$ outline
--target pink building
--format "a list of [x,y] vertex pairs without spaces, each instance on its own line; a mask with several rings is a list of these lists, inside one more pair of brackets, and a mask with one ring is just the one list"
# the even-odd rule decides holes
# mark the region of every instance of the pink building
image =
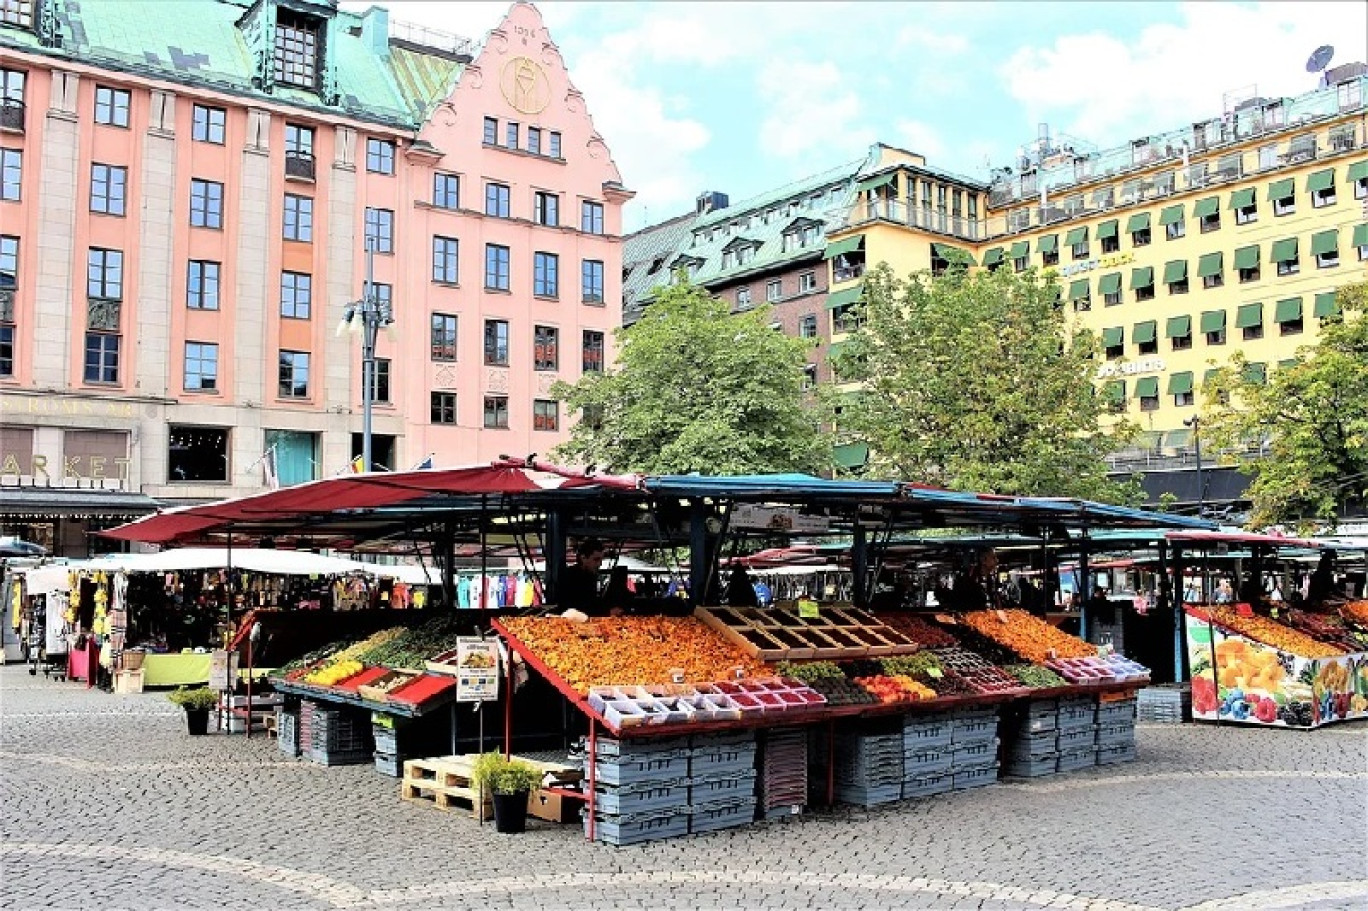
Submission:
[[570,419],[550,397],[551,385],[607,364],[621,297],[621,207],[630,197],[535,7],[518,2],[481,45],[389,22],[384,8],[349,15],[329,0],[177,0],[57,6],[52,0],[9,0],[0,6],[0,470],[0,529],[79,554],[85,531],[161,502],[200,500],[243,493],[265,484],[262,457],[268,451],[283,484],[331,475],[361,451],[360,341],[334,332],[346,306],[362,295],[367,243],[375,248],[376,293],[394,315],[378,346],[374,459],[389,469],[407,469],[433,453],[441,466],[549,450],[565,437]]

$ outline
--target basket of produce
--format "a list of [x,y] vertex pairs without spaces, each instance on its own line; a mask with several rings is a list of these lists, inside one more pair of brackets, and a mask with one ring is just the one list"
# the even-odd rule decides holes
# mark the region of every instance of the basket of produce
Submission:
[[393,691],[415,679],[420,674],[417,672],[392,670],[366,684],[359,686],[357,690],[362,698],[375,702],[383,703],[389,701],[389,694]]

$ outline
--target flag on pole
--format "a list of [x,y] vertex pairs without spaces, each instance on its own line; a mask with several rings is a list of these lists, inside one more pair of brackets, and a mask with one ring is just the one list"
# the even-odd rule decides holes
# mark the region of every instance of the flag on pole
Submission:
[[358,455],[350,462],[350,468],[352,473],[364,473],[365,469],[364,460],[364,455]]
[[414,466],[411,470],[417,471],[430,469],[434,467],[434,459],[435,453],[429,453],[423,460]]
[[273,444],[262,456],[261,461],[265,486],[269,489],[274,490],[280,488],[276,455],[276,445]]

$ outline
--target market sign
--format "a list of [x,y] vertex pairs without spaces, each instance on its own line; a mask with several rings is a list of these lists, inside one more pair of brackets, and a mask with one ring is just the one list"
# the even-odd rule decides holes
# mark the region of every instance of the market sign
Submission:
[[1061,278],[1088,272],[1100,268],[1108,268],[1128,264],[1134,261],[1134,254],[1129,252],[1115,254],[1076,262],[1046,270],[1047,274],[1051,272]]
[[1165,363],[1162,358],[1151,357],[1120,363],[1108,363],[1100,365],[1097,370],[1096,377],[1102,379],[1113,377],[1120,375],[1125,376],[1154,373],[1165,371]]
[[238,675],[239,663],[239,656],[237,652],[223,649],[217,649],[211,652],[210,661],[208,686],[212,690],[220,692],[232,689]]
[[497,700],[499,679],[497,640],[472,637],[462,637],[457,639],[457,702],[481,702]]
[[732,528],[804,533],[824,533],[830,530],[830,523],[828,517],[807,515],[796,509],[766,507],[749,504],[738,504],[732,507],[729,524]]

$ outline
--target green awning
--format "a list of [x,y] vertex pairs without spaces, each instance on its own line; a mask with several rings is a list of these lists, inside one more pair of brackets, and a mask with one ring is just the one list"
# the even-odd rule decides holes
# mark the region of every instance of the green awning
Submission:
[[1030,241],[1019,241],[1012,244],[1009,254],[1012,259],[1018,259],[1028,257],[1030,250]]
[[1170,284],[1186,280],[1187,276],[1187,260],[1174,260],[1166,263],[1164,271],[1164,284]]
[[1132,290],[1147,288],[1153,286],[1153,275],[1154,271],[1153,267],[1141,267],[1132,269],[1132,278],[1130,286]]
[[1271,201],[1279,201],[1291,198],[1295,195],[1295,182],[1294,178],[1284,178],[1270,183],[1268,193],[1268,199]]
[[1351,183],[1361,180],[1368,179],[1368,159],[1349,165],[1347,173],[1347,180]]
[[[1183,449],[1190,445],[1192,437],[1192,431],[1186,427],[1170,431],[1164,435],[1163,446],[1172,449]],[[1170,378],[1169,393],[1174,394],[1174,378]],[[1191,382],[1189,381],[1189,387],[1186,391],[1191,392]]]
[[1237,210],[1249,207],[1255,204],[1255,200],[1256,188],[1251,187],[1234,191],[1231,195],[1229,208],[1232,210]]
[[1119,219],[1110,219],[1099,224],[1097,228],[1097,238],[1101,240],[1118,237]]
[[1069,297],[1070,302],[1090,298],[1090,281],[1085,278],[1073,281],[1070,286]]
[[1302,319],[1302,297],[1294,297],[1280,300],[1275,304],[1274,322],[1279,324],[1297,321]]
[[1125,380],[1111,380],[1104,384],[1103,389],[1103,399],[1113,404],[1122,404],[1125,400]]
[[1271,247],[1270,263],[1281,263],[1293,261],[1298,258],[1298,241],[1296,237],[1275,240]]
[[828,310],[835,310],[861,301],[863,297],[863,286],[858,285],[852,287],[832,292],[828,297],[826,306]]
[[1167,394],[1174,395],[1189,393],[1193,391],[1193,373],[1189,371],[1175,373],[1170,375],[1167,387]]
[[1218,214],[1219,210],[1219,196],[1213,196],[1202,199],[1196,201],[1193,210],[1193,217],[1199,219],[1208,217]]
[[1334,168],[1329,168],[1323,170],[1311,173],[1307,179],[1306,190],[1313,193],[1319,191],[1331,189],[1334,185]]
[[830,343],[827,348],[827,360],[833,362],[837,359],[841,352],[848,343],[844,341]]
[[990,267],[998,264],[1003,261],[1004,253],[1004,247],[992,247],[985,251],[983,257],[983,266]]
[[827,245],[824,255],[824,259],[831,259],[854,252],[863,248],[865,239],[864,235],[860,234],[834,241]]
[[969,251],[946,244],[935,243],[931,245],[933,254],[951,264],[970,265],[977,265],[976,260]]
[[1140,398],[1146,398],[1158,396],[1159,382],[1158,377],[1144,377],[1137,380],[1136,385],[1136,396]]
[[890,172],[888,173],[866,178],[857,183],[855,189],[857,193],[881,188],[892,184],[896,178],[896,172]]
[[1238,309],[1234,328],[1243,329],[1257,327],[1263,325],[1262,303],[1242,304]]
[[1157,337],[1157,321],[1153,320],[1135,323],[1132,330],[1132,341],[1137,344],[1147,344],[1155,341]]
[[1170,224],[1184,222],[1184,206],[1180,204],[1166,207],[1161,211],[1159,222],[1160,226],[1166,226]]
[[1127,233],[1133,233],[1151,228],[1150,227],[1150,214],[1147,212],[1132,214],[1129,218],[1127,224]]
[[1339,310],[1337,300],[1337,296],[1335,291],[1319,293],[1315,296],[1313,316],[1317,318],[1325,318],[1337,314]]
[[1338,233],[1337,228],[1313,234],[1311,241],[1310,254],[1314,256],[1338,252]]
[[1352,247],[1359,247],[1368,246],[1368,223],[1363,223],[1355,226],[1352,238]]
[[1124,331],[1123,327],[1108,327],[1103,329],[1102,334],[1102,343],[1105,348],[1111,348],[1123,346],[1124,336]]
[[1259,267],[1260,247],[1256,244],[1239,248],[1234,251],[1234,269],[1255,269]]
[[1295,367],[1302,362],[1299,358],[1294,357],[1292,358],[1278,360],[1278,367],[1282,369]]
[[1247,364],[1243,372],[1243,376],[1246,381],[1262,385],[1266,382],[1266,364],[1261,362]]
[[1223,368],[1216,367],[1214,368],[1209,368],[1204,372],[1203,385],[1205,386],[1211,384],[1220,374]]
[[1068,231],[1065,238],[1065,242],[1066,246],[1073,246],[1077,244],[1086,243],[1088,240],[1088,235],[1089,231],[1087,226],[1079,226]]
[[1112,294],[1119,293],[1121,289],[1122,275],[1118,272],[1103,274],[1099,280],[1099,294]]
[[1057,248],[1058,236],[1054,234],[1042,236],[1038,242],[1038,250],[1042,253],[1053,253],[1057,252]]
[[861,468],[867,463],[869,454],[869,447],[867,443],[858,442],[838,445],[834,447],[833,459],[837,467],[845,469],[856,469]]
[[1201,333],[1206,333],[1219,332],[1225,329],[1226,323],[1226,310],[1215,310],[1213,311],[1206,311],[1201,314],[1199,326]]
[[1191,317],[1188,315],[1181,315],[1168,318],[1166,325],[1166,337],[1171,339],[1174,338],[1185,338],[1191,335]]
[[1223,271],[1223,253],[1218,252],[1214,253],[1204,254],[1199,258],[1198,275],[1199,278],[1205,278],[1213,276],[1221,275]]

